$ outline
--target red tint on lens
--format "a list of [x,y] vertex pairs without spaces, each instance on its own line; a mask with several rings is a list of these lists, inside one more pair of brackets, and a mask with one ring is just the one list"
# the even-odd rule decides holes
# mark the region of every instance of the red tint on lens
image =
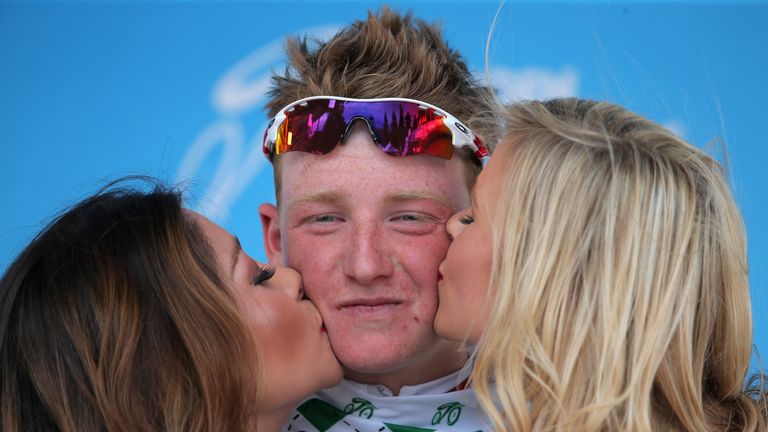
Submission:
[[452,141],[452,134],[450,130],[444,123],[442,118],[438,118],[423,124],[412,132],[409,137],[412,154],[426,154],[440,157],[445,159],[449,159],[453,156],[454,148]]
[[338,144],[346,127],[340,108],[344,105],[340,103],[329,104],[329,100],[312,100],[303,105],[298,105],[290,112],[286,114],[286,118],[278,129],[275,154],[280,154],[289,151],[301,151],[316,154],[327,154]]

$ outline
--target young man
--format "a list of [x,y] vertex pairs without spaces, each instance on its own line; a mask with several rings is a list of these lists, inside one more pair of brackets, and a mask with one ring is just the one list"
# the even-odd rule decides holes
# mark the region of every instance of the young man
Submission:
[[[297,408],[284,430],[353,431],[405,431],[434,430],[477,431],[485,427],[472,390],[465,389],[461,372],[469,357],[458,344],[436,338],[432,325],[438,302],[437,293],[438,265],[443,259],[450,241],[443,225],[453,213],[470,205],[470,190],[494,135],[490,91],[475,82],[459,54],[447,47],[437,27],[385,9],[347,27],[327,42],[310,48],[304,40],[288,39],[287,50],[289,66],[284,75],[274,75],[268,111],[275,117],[265,139],[265,150],[274,164],[277,206],[263,204],[260,208],[267,254],[271,262],[292,266],[301,272],[305,290],[322,314],[333,349],[345,369],[345,382],[310,398]],[[358,101],[345,99],[411,98],[415,99]]]

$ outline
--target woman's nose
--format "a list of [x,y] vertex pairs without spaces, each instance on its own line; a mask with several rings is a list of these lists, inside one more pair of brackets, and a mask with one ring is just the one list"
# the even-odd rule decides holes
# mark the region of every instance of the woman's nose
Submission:
[[302,282],[300,274],[295,270],[289,267],[277,267],[275,278],[275,285],[291,297],[300,300],[304,297],[304,294]]
[[448,234],[450,240],[453,241],[460,233],[463,229],[465,225],[461,223],[460,218],[467,213],[467,210],[465,209],[454,214],[446,223],[446,230]]

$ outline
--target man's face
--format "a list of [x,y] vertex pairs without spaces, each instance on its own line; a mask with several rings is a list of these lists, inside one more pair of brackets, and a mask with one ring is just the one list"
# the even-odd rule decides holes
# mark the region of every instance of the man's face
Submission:
[[281,155],[282,183],[279,229],[275,229],[276,221],[262,215],[265,225],[265,240],[271,262],[282,261],[302,273],[305,290],[322,314],[335,354],[352,374],[384,374],[407,367],[414,363],[434,360],[441,342],[432,331],[437,305],[437,267],[444,257],[449,243],[444,224],[453,213],[469,204],[463,164],[459,158],[448,160],[424,155],[400,157],[386,155],[374,145],[366,129],[359,124],[344,142],[327,155],[319,156],[301,152],[292,152]]

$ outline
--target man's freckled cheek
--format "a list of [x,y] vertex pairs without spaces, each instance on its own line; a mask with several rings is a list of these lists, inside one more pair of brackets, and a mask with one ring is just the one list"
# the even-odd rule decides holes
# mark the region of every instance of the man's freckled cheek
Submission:
[[408,263],[416,264],[417,268],[425,270],[432,267],[436,270],[440,262],[444,259],[450,244],[447,237],[439,233],[426,238],[415,238],[401,249],[403,262]]
[[[310,298],[314,300],[332,288],[333,281],[337,270],[339,260],[329,247],[328,243],[322,242],[308,241],[298,236],[290,241],[291,247],[288,254],[288,265],[295,268],[302,275],[304,288]],[[323,254],[318,254],[310,251],[323,251]]]

